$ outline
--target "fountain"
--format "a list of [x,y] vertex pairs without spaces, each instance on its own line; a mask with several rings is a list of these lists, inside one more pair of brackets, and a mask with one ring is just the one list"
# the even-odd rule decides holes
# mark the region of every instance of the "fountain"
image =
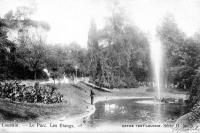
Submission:
[[159,38],[157,38],[155,31],[153,35],[152,33],[150,36],[150,45],[151,59],[153,66],[153,75],[154,79],[153,79],[155,83],[156,92],[154,102],[156,104],[155,106],[155,110],[157,114],[156,121],[158,122],[162,121],[161,108],[161,104],[163,104],[165,100],[163,100],[164,98],[163,99],[161,94],[162,90],[162,80],[161,75],[162,63],[162,49],[161,44]]
[[183,114],[184,107],[182,103],[177,103],[174,98],[166,97],[164,97],[164,93],[163,88],[164,88],[163,81],[163,74],[162,70],[164,70],[163,67],[163,51],[160,40],[156,36],[156,32],[155,34],[151,34],[149,42],[150,42],[151,57],[151,61],[153,65],[153,75],[154,79],[153,80],[155,91],[155,98],[147,98],[141,97],[137,99],[133,98],[134,99],[127,99],[109,100],[98,102],[95,105],[96,109],[94,113],[94,114],[91,115],[89,122],[92,126],[106,123],[106,125],[110,123],[111,121],[112,125],[119,122],[119,123],[123,123],[124,121],[133,123],[152,123],[160,125],[163,124],[170,124],[174,122],[177,118]]
[[152,34],[150,37],[150,46],[151,58],[153,66],[153,75],[155,84],[156,92],[157,93],[155,97],[156,102],[157,101],[161,101],[162,95],[161,96],[162,89],[161,91],[162,87],[162,80],[161,76],[162,62],[162,50],[160,41],[156,36],[156,34]]

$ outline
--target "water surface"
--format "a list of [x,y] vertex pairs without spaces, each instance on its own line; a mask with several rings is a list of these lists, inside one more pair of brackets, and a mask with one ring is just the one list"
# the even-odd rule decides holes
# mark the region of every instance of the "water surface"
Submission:
[[102,101],[95,104],[96,109],[95,113],[90,116],[88,122],[89,127],[94,127],[103,124],[130,124],[147,123],[147,124],[156,122],[157,121],[165,123],[174,123],[178,117],[179,117],[184,114],[184,107],[183,103],[164,103],[160,104],[152,99],[123,99],[119,100],[114,100]]

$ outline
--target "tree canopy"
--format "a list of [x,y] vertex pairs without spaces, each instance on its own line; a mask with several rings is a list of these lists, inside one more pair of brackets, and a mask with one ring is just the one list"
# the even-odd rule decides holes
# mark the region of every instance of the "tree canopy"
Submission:
[[111,16],[106,19],[106,23],[105,27],[101,30],[97,30],[97,28],[94,20],[91,21],[90,29],[88,35],[88,46],[89,66],[90,70],[89,71],[92,81],[96,84],[101,86],[105,86],[110,88],[117,87],[137,87],[139,81],[148,81],[150,76],[149,53],[149,46],[148,41],[144,33],[143,33],[135,26],[130,24],[130,22],[124,14],[123,10],[121,10],[116,7],[117,9],[113,11]]

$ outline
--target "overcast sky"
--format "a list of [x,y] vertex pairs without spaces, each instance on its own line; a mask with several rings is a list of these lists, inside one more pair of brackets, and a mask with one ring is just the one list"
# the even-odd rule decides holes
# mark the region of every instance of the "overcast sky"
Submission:
[[[77,42],[83,47],[87,47],[87,35],[91,18],[95,18],[98,28],[102,27],[104,22],[104,18],[108,15],[108,10],[109,5],[105,1],[101,0],[34,0],[0,0],[0,14],[1,16],[10,10],[15,10],[17,6],[31,6],[36,5],[37,9],[33,18],[38,20],[42,20],[47,22],[51,25],[51,30],[48,34],[48,41],[55,43],[65,43],[67,44],[73,41]],[[195,32],[200,31],[200,0],[119,0],[121,4],[128,12],[128,16],[132,21],[136,25],[142,30],[147,33],[151,33],[155,32],[155,28],[159,25],[165,15],[169,13],[173,14],[178,25],[180,29],[184,31],[188,36],[192,36]]]

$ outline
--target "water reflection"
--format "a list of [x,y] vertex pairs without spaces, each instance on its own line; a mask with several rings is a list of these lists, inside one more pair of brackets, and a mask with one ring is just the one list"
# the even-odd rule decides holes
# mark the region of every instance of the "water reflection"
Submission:
[[164,102],[157,101],[153,100],[140,100],[142,101],[138,101],[135,103],[144,104],[164,104]]
[[[145,122],[149,123],[154,121],[154,123],[157,119],[159,115],[162,116],[162,121],[165,122],[175,122],[176,119],[184,113],[184,108],[183,104],[177,103],[152,104],[154,103],[153,99],[143,100],[145,99],[125,99],[121,100],[111,100],[107,101],[99,102],[95,104],[96,110],[94,114],[90,116],[89,121],[88,119],[88,124],[90,127],[97,126],[100,124],[105,123],[115,124],[120,123],[120,124],[127,123],[141,123]],[[160,114],[156,113],[159,105],[160,110]]]
[[110,114],[118,113],[123,114],[127,113],[127,112],[124,106],[122,106],[124,105],[120,106],[116,104],[105,103],[104,106],[105,113]]

